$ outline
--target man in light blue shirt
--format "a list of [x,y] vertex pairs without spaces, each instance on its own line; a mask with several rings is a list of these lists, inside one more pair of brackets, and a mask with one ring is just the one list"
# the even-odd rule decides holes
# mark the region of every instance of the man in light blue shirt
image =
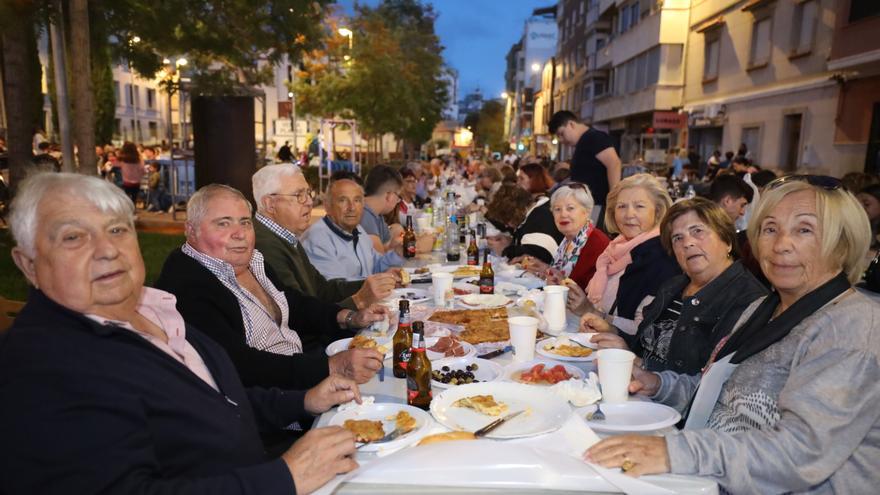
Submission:
[[382,255],[376,251],[367,232],[359,225],[363,214],[364,206],[364,190],[359,184],[348,178],[332,181],[327,191],[326,216],[311,226],[302,237],[302,244],[306,251],[311,262],[326,279],[342,278],[348,280],[361,280],[375,273],[383,272],[403,264],[402,246],[398,246]]

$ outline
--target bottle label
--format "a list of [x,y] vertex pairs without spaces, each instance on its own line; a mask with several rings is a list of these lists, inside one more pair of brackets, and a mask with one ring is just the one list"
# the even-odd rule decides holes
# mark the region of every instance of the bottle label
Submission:
[[494,279],[490,278],[481,278],[479,281],[480,294],[494,294]]
[[404,369],[406,369],[411,356],[411,348],[407,348],[400,352],[398,358],[399,356],[399,366]]
[[468,257],[467,261],[467,265],[474,266],[478,265],[478,254],[469,254]]
[[420,390],[416,381],[413,377],[409,376],[407,378],[407,399],[410,404],[415,400],[421,395],[427,395],[428,399],[433,397],[432,390],[429,389],[425,392]]
[[415,257],[416,253],[416,243],[414,242],[407,242],[404,247],[404,252],[406,257]]

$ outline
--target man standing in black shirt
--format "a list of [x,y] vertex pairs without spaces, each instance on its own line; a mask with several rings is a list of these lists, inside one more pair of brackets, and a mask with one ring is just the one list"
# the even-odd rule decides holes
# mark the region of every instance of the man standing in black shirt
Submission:
[[564,110],[555,113],[549,123],[549,131],[565,144],[575,147],[571,161],[571,181],[587,184],[596,203],[593,212],[594,225],[602,226],[607,193],[621,180],[621,161],[614,147],[610,136],[581,122],[574,113]]

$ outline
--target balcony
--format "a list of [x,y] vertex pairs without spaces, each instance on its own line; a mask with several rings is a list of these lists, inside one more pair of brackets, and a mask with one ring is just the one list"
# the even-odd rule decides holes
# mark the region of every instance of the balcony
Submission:
[[682,86],[654,85],[638,92],[624,95],[616,94],[599,100],[594,99],[595,105],[593,112],[594,121],[599,122],[660,110],[670,110],[675,107],[681,106],[682,100]]

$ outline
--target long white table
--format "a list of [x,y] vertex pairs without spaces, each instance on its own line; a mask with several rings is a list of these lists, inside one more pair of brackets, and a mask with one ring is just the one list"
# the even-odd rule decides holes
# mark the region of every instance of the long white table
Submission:
[[[354,493],[358,494],[389,493],[413,493],[417,491],[421,494],[448,493],[552,493],[556,494],[589,492],[594,493],[620,493],[620,491],[604,491],[600,488],[610,486],[597,475],[596,492],[591,486],[585,486],[578,491],[571,491],[532,486],[517,486],[515,482],[499,488],[434,486],[400,484],[402,480],[381,480],[371,479],[367,482],[360,482],[350,476],[338,476],[316,493]],[[406,380],[393,377],[390,358],[383,370],[383,381],[377,376],[361,386],[361,394],[375,397],[376,403],[406,403]],[[717,485],[711,481],[699,478],[674,475],[645,477],[645,480],[676,493],[712,495],[718,493]],[[452,442],[432,446],[448,452],[463,453],[467,449],[472,448],[473,442]],[[542,442],[555,443],[566,440],[557,432],[536,437],[525,443],[532,447],[540,447]],[[356,472],[370,469],[378,459],[377,454],[358,452],[356,459],[361,466]],[[412,266],[420,266],[435,262],[445,261],[438,253],[412,260],[408,264]],[[518,440],[481,440],[480,442],[496,442],[498,449],[509,450],[523,443]],[[318,417],[314,427],[326,426],[336,413],[335,408]],[[590,362],[568,362],[564,364],[574,365],[586,372],[595,371],[595,363]],[[510,352],[492,359],[503,367],[512,362],[513,358]],[[399,455],[412,455],[404,449],[386,458]],[[485,459],[486,468],[493,465],[493,456]],[[430,291],[430,284],[417,285]],[[435,424],[435,429],[446,430],[443,426]],[[584,469],[591,469],[584,465]]]

